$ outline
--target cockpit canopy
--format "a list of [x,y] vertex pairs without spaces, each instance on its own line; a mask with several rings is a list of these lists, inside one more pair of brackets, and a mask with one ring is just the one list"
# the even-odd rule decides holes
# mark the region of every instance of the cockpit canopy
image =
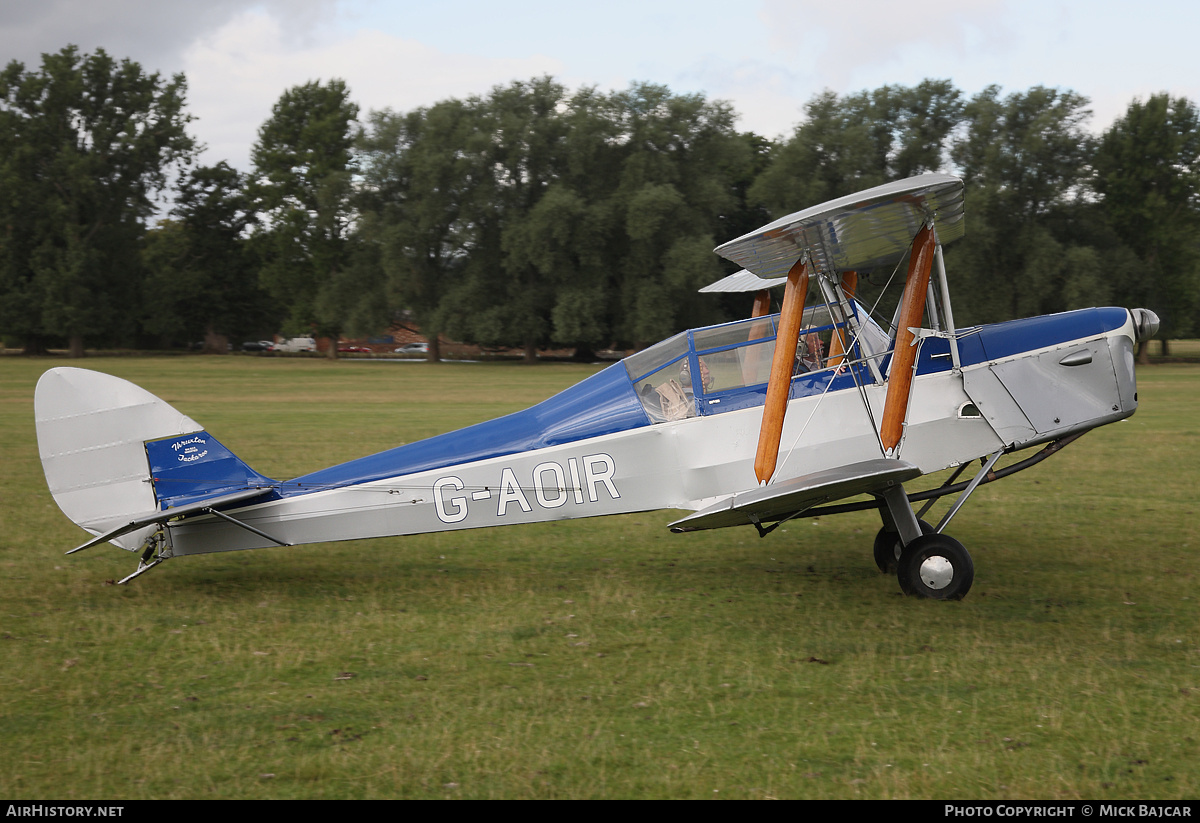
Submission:
[[[653,423],[695,416],[719,413],[762,403],[770,373],[780,315],[776,314],[683,332],[623,360],[640,401]],[[841,323],[835,321],[826,305],[813,305],[805,310],[793,376],[812,375],[809,379],[794,381],[793,397],[808,393],[807,387],[822,391],[835,376],[853,380],[851,369],[857,369],[865,359],[882,359],[890,345],[890,336],[875,323],[861,305],[851,299],[850,305],[862,328],[857,338]]]

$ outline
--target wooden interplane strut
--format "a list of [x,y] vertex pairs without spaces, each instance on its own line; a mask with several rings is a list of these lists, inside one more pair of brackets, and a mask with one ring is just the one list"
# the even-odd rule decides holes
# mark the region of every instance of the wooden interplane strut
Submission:
[[751,317],[756,318],[770,314],[770,294],[768,289],[760,289],[755,295],[753,304]]
[[917,350],[913,343],[915,335],[909,328],[921,328],[926,303],[931,267],[937,243],[932,227],[927,224],[917,234],[913,241],[899,318],[895,344],[888,379],[888,386],[880,430],[881,442],[886,452],[892,453],[900,441],[908,408],[915,360]]
[[[847,329],[845,325],[836,329],[830,341],[830,348],[828,366],[841,366],[846,360],[846,354],[849,350],[849,342],[847,338]],[[850,299],[856,299],[857,271],[845,271],[842,275],[841,285],[845,296]]]
[[[759,378],[759,365],[763,346],[749,346],[747,350],[742,365],[743,384],[751,385],[761,382]],[[761,289],[755,295],[751,318],[766,318],[770,313],[771,297],[768,289]],[[748,334],[748,341],[758,340],[766,337],[772,332],[772,325],[768,318],[752,325]]]
[[755,463],[755,472],[760,484],[768,481],[775,471],[792,376],[808,286],[807,256],[803,256],[791,267],[786,284],[764,409]]

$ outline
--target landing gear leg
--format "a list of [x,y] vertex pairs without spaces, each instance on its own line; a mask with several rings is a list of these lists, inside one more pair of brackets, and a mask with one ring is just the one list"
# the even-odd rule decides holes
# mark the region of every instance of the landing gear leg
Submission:
[[[974,572],[973,561],[961,543],[946,535],[938,533],[935,528],[917,518],[901,485],[896,485],[876,495],[881,501],[880,511],[883,527],[876,537],[874,551],[876,564],[883,571],[896,571],[899,584],[904,594],[933,599],[958,600],[965,596],[973,583]],[[953,512],[939,526],[944,526]],[[965,502],[965,495],[958,503]]]
[[[880,529],[875,538],[873,549],[873,554],[875,562],[880,571],[885,574],[894,574],[904,546],[897,531],[889,531],[885,525]],[[924,520],[918,520],[922,535],[927,535],[935,532],[935,527]]]
[[884,573],[894,573],[902,548],[926,532],[927,524],[917,519],[902,485],[897,484],[875,495],[880,502],[879,510],[883,525],[875,539],[874,548],[874,558],[877,566]]

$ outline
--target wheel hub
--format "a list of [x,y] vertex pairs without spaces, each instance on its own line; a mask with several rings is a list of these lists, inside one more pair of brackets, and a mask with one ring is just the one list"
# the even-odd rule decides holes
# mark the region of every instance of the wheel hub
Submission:
[[951,584],[954,577],[954,567],[947,558],[940,556],[931,556],[924,560],[920,565],[919,576],[923,583],[932,590],[940,590]]

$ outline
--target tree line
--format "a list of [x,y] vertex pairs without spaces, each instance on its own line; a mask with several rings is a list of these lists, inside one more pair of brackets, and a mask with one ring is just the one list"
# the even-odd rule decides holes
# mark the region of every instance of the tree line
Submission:
[[32,354],[65,342],[75,356],[91,345],[166,346],[205,337],[211,344],[277,332],[331,337],[377,333],[407,317],[428,336],[436,359],[438,335],[484,345],[522,347],[530,359],[541,346],[638,348],[685,328],[745,316],[738,297],[698,295],[697,289],[733,270],[711,248],[792,211],[865,188],[929,171],[959,173],[967,185],[968,234],[946,250],[958,324],[965,325],[1094,305],[1146,306],[1160,313],[1164,340],[1200,332],[1200,117],[1192,101],[1163,94],[1136,101],[1099,137],[1088,131],[1088,99],[1072,91],[1041,87],[1005,94],[995,85],[969,97],[945,79],[839,95],[826,91],[809,100],[794,133],[776,142],[739,129],[730,104],[644,82],[616,92],[566,88],[549,76],[510,83],[480,95],[405,111],[359,111],[342,80],[313,81],[284,92],[259,130],[250,171],[196,164],[201,148],[189,133],[185,78],[145,72],[137,63],[67,47],[32,70],[14,60],[0,74],[0,334]]

